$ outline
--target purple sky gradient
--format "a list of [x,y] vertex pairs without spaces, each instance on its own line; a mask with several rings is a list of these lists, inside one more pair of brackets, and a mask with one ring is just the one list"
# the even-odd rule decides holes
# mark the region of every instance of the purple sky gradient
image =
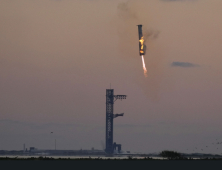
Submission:
[[[91,147],[102,149],[105,142],[105,91],[111,84],[115,94],[125,94],[129,97],[125,100],[116,102],[114,108],[115,113],[125,113],[124,117],[120,117],[114,120],[114,141],[122,144],[122,149],[126,150],[143,152],[158,152],[164,149],[175,150],[181,152],[193,152],[195,147],[201,148],[207,145],[212,147],[205,148],[204,153],[222,153],[222,144],[217,151],[215,145],[210,145],[218,139],[222,141],[221,125],[222,115],[222,66],[222,21],[221,0],[183,1],[137,0],[139,1],[107,0],[63,0],[59,1],[51,0],[11,0],[0,2],[0,92],[0,149],[15,150],[21,150],[25,142],[27,147],[33,146],[42,149],[53,149],[55,137],[57,141],[57,149],[91,149]],[[149,35],[146,40],[147,50],[145,57],[146,66],[148,71],[148,77],[144,78],[141,58],[139,54],[137,25],[142,23],[144,35]],[[199,67],[171,67],[172,62],[191,63]]]

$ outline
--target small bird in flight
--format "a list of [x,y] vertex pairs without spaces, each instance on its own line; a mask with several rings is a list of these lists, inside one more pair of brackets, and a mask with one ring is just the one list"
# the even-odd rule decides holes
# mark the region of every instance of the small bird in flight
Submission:
[[51,133],[53,133],[52,131]]

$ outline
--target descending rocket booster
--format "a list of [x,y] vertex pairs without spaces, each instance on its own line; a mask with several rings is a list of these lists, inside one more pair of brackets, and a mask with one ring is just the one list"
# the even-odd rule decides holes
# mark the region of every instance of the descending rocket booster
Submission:
[[145,55],[145,53],[146,47],[144,43],[144,39],[142,31],[142,25],[138,25],[138,29],[139,39],[139,50],[140,56]]
[[146,49],[146,46],[144,42],[145,41],[143,36],[142,29],[142,25],[138,25],[138,29],[139,39],[139,53],[142,59],[143,68],[145,77],[147,77],[147,70],[145,64],[144,57]]

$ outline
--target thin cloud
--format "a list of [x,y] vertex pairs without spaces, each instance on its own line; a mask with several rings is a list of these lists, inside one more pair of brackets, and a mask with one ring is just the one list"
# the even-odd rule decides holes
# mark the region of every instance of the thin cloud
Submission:
[[143,128],[148,127],[153,127],[153,125],[148,124],[150,125],[146,124],[141,125],[133,124],[118,124],[114,126],[117,128],[130,128],[143,127]]
[[187,68],[194,67],[198,67],[199,65],[187,62],[172,62],[171,65],[171,67],[183,67]]
[[1,119],[0,121],[0,125],[1,125],[5,124],[3,125],[13,126],[18,125],[16,126],[22,127],[38,129],[44,129],[51,128],[49,129],[58,128],[67,128],[65,129],[70,128],[90,128],[94,127],[92,128],[98,127],[98,125],[90,125],[78,124],[62,123],[49,123],[41,124],[43,123],[24,122],[18,121],[7,119]]

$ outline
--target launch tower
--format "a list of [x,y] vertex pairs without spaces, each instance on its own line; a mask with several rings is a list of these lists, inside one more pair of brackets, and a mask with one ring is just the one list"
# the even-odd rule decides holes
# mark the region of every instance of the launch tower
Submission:
[[[106,89],[106,147],[105,152],[108,154],[113,154],[113,152],[117,144],[115,142],[115,146],[114,147],[113,140],[113,119],[119,116],[123,116],[124,113],[118,114],[113,114],[113,108],[114,102],[118,99],[123,100],[121,99],[126,99],[126,95],[114,95],[114,89]],[[120,147],[121,149],[121,145],[119,143]]]

